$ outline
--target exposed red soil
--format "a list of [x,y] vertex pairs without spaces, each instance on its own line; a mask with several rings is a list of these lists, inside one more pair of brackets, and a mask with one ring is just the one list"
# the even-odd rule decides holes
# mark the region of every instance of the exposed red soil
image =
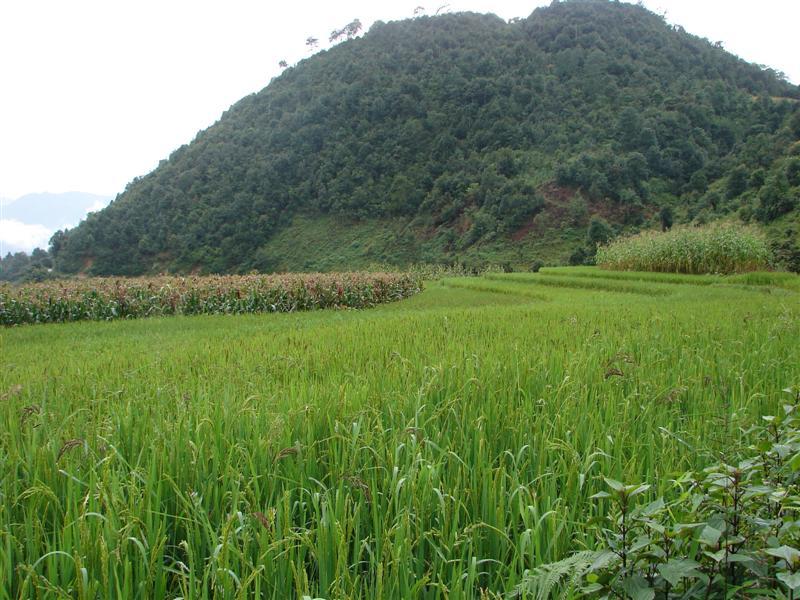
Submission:
[[515,231],[511,235],[511,239],[514,241],[520,241],[526,237],[530,233],[535,229],[536,225],[533,219]]

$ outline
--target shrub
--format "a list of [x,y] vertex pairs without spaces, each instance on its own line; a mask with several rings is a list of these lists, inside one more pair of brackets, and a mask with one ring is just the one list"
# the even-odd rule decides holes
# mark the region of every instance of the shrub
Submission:
[[628,237],[615,240],[609,244],[598,248],[596,262],[604,269],[672,272],[695,274],[714,273],[725,274],[752,271],[767,268],[770,263],[770,251],[764,238],[754,228],[728,225],[713,225],[705,227],[691,227],[675,228],[666,232],[644,232]]
[[662,231],[667,231],[671,229],[674,221],[674,217],[672,209],[668,205],[661,208],[659,214],[659,218],[661,226]]
[[595,248],[598,244],[606,243],[612,236],[613,232],[609,224],[604,219],[593,216],[587,229],[587,233],[586,240],[587,246],[591,249]]
[[576,248],[574,252],[570,255],[569,260],[569,264],[573,266],[577,266],[582,265],[591,264],[591,253],[581,246],[581,247]]
[[788,182],[791,186],[800,186],[800,159],[796,158],[792,158],[787,164],[786,169],[786,175]]
[[540,271],[540,270],[544,265],[544,263],[540,260],[535,260],[530,264],[529,268],[529,272],[534,273],[536,273]]
[[796,199],[794,194],[790,187],[786,174],[782,172],[770,176],[758,194],[759,204],[757,211],[758,218],[764,222],[769,222],[793,210],[796,204]]
[[627,485],[611,479],[604,479],[607,490],[593,495],[596,500],[610,503],[606,527],[597,526],[596,533],[600,541],[598,550],[581,552],[531,572],[519,588],[520,595],[535,591],[538,597],[552,597],[556,587],[561,587],[563,594],[593,598],[795,598],[800,590],[800,441],[799,391],[785,390],[794,396],[794,402],[784,406],[781,415],[764,417],[761,423],[751,428],[752,444],[733,461],[714,464],[698,473],[688,472],[670,481],[673,498],[648,498],[649,484]]
[[743,165],[739,165],[732,170],[728,176],[726,184],[725,192],[728,199],[736,198],[746,191],[748,186],[748,169]]

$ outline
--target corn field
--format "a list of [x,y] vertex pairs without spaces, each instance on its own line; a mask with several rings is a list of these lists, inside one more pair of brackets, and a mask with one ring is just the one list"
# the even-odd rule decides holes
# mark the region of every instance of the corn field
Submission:
[[617,270],[666,272],[696,274],[727,274],[763,270],[770,265],[770,252],[766,241],[755,229],[742,227],[713,225],[706,227],[679,227],[666,232],[649,231],[618,239],[598,248],[596,258],[597,265],[604,269]]
[[415,275],[386,273],[368,274],[313,274],[266,276],[257,275],[235,276],[171,277],[133,278],[129,279],[97,278],[58,280],[18,286],[0,284],[0,325],[11,325],[89,320],[106,320],[168,315],[235,314],[270,312],[290,312],[323,308],[364,308],[409,297],[421,290],[421,278]]

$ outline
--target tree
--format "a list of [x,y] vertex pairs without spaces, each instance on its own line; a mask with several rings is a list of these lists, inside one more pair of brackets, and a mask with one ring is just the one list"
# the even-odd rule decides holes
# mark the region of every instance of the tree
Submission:
[[708,187],[708,179],[703,171],[695,171],[691,176],[687,187],[690,190],[695,191],[701,194],[705,193]]
[[306,46],[313,50],[314,49],[318,47],[319,41],[318,39],[312,36],[308,36],[305,42]]
[[594,216],[591,220],[587,230],[587,236],[586,241],[589,248],[593,253],[598,244],[602,244],[608,241],[613,236],[613,231],[608,223],[604,219]]
[[791,186],[800,186],[800,158],[791,158],[786,167],[786,176],[788,181]]
[[279,67],[282,69],[284,69],[288,67],[288,62],[284,59],[283,59],[279,61]]
[[333,43],[338,41],[344,37],[349,40],[357,36],[363,28],[361,21],[359,19],[355,19],[342,28],[333,30],[329,37],[329,41]]
[[632,107],[626,107],[620,113],[617,122],[617,133],[618,139],[625,149],[630,150],[635,149],[642,137],[642,122],[639,111]]
[[778,172],[768,177],[764,185],[759,192],[759,205],[757,212],[759,219],[764,222],[769,222],[790,211],[795,207],[796,200],[789,187],[788,181],[784,172]]
[[726,198],[731,199],[736,198],[746,191],[748,186],[748,169],[743,165],[738,165],[729,174],[726,186]]
[[569,217],[570,224],[577,227],[585,224],[589,214],[587,202],[585,201],[583,197],[577,194],[570,201],[567,207],[567,213]]
[[661,225],[662,231],[667,231],[672,228],[673,222],[673,212],[670,206],[665,206],[661,208],[659,214],[659,218]]
[[347,25],[346,24],[345,31],[348,40],[353,38],[357,36],[363,28],[361,21],[359,19],[355,19]]
[[796,273],[800,273],[800,243],[793,229],[789,228],[785,230],[784,239],[774,242],[772,248],[776,261],[788,270]]
[[764,185],[766,178],[766,173],[762,167],[751,172],[748,182],[750,188],[758,190]]
[[789,121],[789,125],[790,131],[794,134],[795,138],[800,139],[800,110],[799,108],[792,116]]
[[573,266],[581,265],[586,264],[591,262],[591,255],[589,255],[584,247],[579,247],[569,256],[569,264]]
[[0,256],[0,281],[25,282],[41,281],[53,277],[52,270],[53,262],[50,254],[46,251],[40,248],[35,248],[30,255],[30,256],[23,252],[18,252],[14,254],[8,253],[4,258]]
[[49,241],[49,245],[50,251],[54,256],[58,254],[61,249],[63,244],[66,237],[66,232],[63,230],[57,230],[51,237]]

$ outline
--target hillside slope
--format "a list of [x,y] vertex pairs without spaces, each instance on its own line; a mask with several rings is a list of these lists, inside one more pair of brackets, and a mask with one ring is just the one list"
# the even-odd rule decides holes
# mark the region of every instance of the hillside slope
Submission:
[[[616,230],[652,223],[661,207],[669,206],[678,220],[710,220],[738,210],[744,220],[777,221],[776,235],[787,236],[787,253],[796,242],[796,206],[800,188],[800,91],[771,72],[744,62],[638,6],[600,0],[575,0],[536,10],[529,18],[508,24],[496,17],[465,13],[374,25],[366,35],[322,52],[285,71],[265,89],[236,103],[212,126],[146,176],[133,181],[113,203],[72,230],[54,236],[51,247],[60,271],[100,274],[135,274],[162,270],[210,272],[340,267],[375,260],[397,263],[488,256],[521,262],[534,254],[562,261],[581,245],[592,214],[602,216]],[[351,246],[319,249],[305,231],[335,230]]]

